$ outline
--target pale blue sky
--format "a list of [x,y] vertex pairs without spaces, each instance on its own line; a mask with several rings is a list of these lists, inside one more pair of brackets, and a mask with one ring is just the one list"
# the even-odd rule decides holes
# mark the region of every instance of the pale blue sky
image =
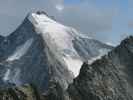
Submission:
[[56,20],[66,25],[71,26],[82,32],[86,34],[92,33],[96,34],[95,37],[101,41],[106,42],[112,43],[114,45],[119,44],[120,40],[129,35],[133,35],[133,12],[132,14],[133,8],[133,1],[131,0],[0,0],[0,33],[4,35],[6,35],[10,33],[17,28],[27,14],[28,13],[32,10],[42,10],[46,11],[49,15],[55,16]]
[[[133,7],[133,2],[129,0],[88,0],[88,4],[89,3],[91,3],[91,4],[99,9],[105,9],[112,10],[114,14],[112,17],[112,28],[109,30],[97,32],[96,31],[97,35],[96,37],[100,39],[102,41],[104,39],[106,40],[104,41],[109,41],[114,44],[118,44],[120,41],[120,40],[124,38],[128,35],[133,35],[133,24],[130,28],[129,25],[130,22],[133,23],[133,15],[132,11],[133,11],[132,5]],[[81,3],[83,1],[85,1],[86,3],[87,0],[65,0],[66,5],[67,4],[71,4],[75,5]],[[89,4],[88,5],[89,7]],[[104,37],[106,38],[103,38]]]

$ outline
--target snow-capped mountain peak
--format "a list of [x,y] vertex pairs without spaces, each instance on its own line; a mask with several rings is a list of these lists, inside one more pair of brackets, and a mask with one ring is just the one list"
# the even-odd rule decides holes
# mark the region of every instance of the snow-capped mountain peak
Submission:
[[[62,58],[61,60],[63,60],[70,71],[76,76],[78,75],[80,68],[83,63],[80,57],[75,49],[74,49],[72,41],[74,40],[74,38],[78,37],[77,33],[74,32],[73,29],[63,25],[49,18],[47,15],[43,14],[32,13],[29,17],[29,20],[32,22],[35,27],[36,32],[39,34],[41,34],[44,40],[47,44],[53,53],[57,55],[55,56]],[[76,65],[76,69],[75,67]]]
[[[46,42],[50,49],[56,57],[60,59],[61,63],[62,61],[74,75],[76,77],[79,73],[81,66],[83,63],[84,59],[83,58],[85,57],[81,57],[80,53],[86,52],[86,50],[80,51],[77,50],[75,46],[77,45],[77,42],[82,42],[81,41],[83,42],[81,43],[78,43],[78,47],[79,45],[81,49],[82,48],[82,44],[84,41],[81,40],[85,39],[83,40],[89,40],[93,41],[93,38],[90,37],[86,35],[79,32],[73,28],[66,26],[58,22],[57,22],[51,18],[45,13],[40,13],[36,12],[38,13],[31,13],[28,19],[29,19],[32,24],[34,25],[36,32],[42,36],[44,41]],[[98,57],[104,55],[104,53],[100,54],[93,54],[95,55],[94,58],[96,59],[98,55]],[[76,39],[77,41],[76,43],[74,42]],[[97,47],[93,48],[96,49]],[[97,52],[99,53],[98,49]],[[105,51],[108,52],[109,50]],[[93,58],[94,57],[90,58],[93,59]],[[94,44],[93,42],[92,45]],[[94,47],[89,47],[92,48]],[[93,49],[92,50],[93,52]]]
[[[84,61],[92,62],[108,52],[108,51],[112,49],[112,47],[98,41],[92,38],[87,35],[85,35],[78,31],[73,28],[64,25],[58,22],[57,22],[50,17],[44,12],[35,12],[37,13],[32,13],[28,15],[20,26],[12,33],[8,36],[2,39],[1,38],[0,49],[0,67],[2,67],[1,71],[0,72],[0,81],[4,82],[4,83],[8,82],[13,83],[18,85],[21,84],[29,83],[33,83],[39,86],[40,89],[45,88],[44,90],[47,90],[50,80],[54,80],[60,83],[63,88],[66,89],[68,85],[69,84],[73,82],[71,81],[75,78],[72,76],[77,76]],[[72,71],[73,75],[71,73]]]

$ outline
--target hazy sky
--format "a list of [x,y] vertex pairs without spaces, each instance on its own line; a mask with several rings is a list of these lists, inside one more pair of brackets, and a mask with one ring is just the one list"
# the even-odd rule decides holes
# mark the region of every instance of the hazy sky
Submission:
[[10,34],[13,30],[14,31],[23,20],[27,14],[28,13],[33,10],[42,10],[46,11],[49,15],[54,16],[56,20],[66,25],[72,26],[73,27],[86,34],[90,33],[94,35],[94,37],[104,42],[109,43],[113,43],[114,45],[119,43],[121,39],[128,35],[133,35],[133,12],[132,14],[133,8],[133,0],[0,0],[0,33],[4,35]]

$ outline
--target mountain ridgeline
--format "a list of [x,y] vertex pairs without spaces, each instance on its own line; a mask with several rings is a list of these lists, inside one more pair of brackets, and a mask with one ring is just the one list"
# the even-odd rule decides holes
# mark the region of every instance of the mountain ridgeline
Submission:
[[133,54],[133,38],[132,36],[122,41],[120,45],[115,48],[106,44],[100,42],[94,39],[87,35],[83,34],[72,28],[61,24],[52,19],[44,12],[38,12],[29,14],[25,19],[21,25],[12,33],[6,37],[0,37],[0,96],[0,100],[133,100],[133,81],[132,76],[133,70],[132,71],[133,62],[132,64]]
[[86,63],[84,63],[80,71],[80,72],[79,76],[75,79],[74,80],[73,84],[70,85],[68,89],[68,91],[70,95],[73,99],[71,100],[133,100],[133,83],[132,77],[133,69],[132,71],[133,62],[132,64],[133,54],[133,38],[132,36],[122,41],[122,43],[121,44],[106,55],[101,58],[102,59],[97,60],[93,63],[90,65]]
[[[0,83],[3,85],[7,85],[14,84],[18,86],[21,85],[28,83],[33,83],[39,87],[40,88],[38,89],[47,90],[49,82],[55,80],[53,81],[59,82],[64,89],[68,88],[68,84],[73,82],[73,78],[77,76],[81,67],[81,66],[85,60],[95,58],[97,57],[105,54],[113,48],[113,47],[109,46],[82,34],[70,27],[65,26],[51,19],[46,13],[42,12],[37,12],[35,13],[28,14],[28,15],[20,26],[12,33],[9,36],[0,38],[0,69],[1,67],[0,74]],[[105,51],[102,54],[101,51]]]

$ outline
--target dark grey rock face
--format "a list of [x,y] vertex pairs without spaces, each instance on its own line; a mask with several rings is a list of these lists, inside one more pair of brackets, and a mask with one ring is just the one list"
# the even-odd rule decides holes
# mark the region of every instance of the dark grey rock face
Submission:
[[0,92],[0,100],[46,100],[44,99],[43,99],[34,85],[31,84],[27,85],[29,84],[22,86],[21,87],[17,87],[5,89],[2,90],[1,88]]
[[82,67],[79,75],[74,81],[74,83],[69,86],[68,90],[69,94],[72,99],[73,100],[133,100],[133,82],[132,77],[133,69],[132,71],[133,61],[132,63],[133,57],[133,38],[132,36],[122,41],[122,42],[119,46],[114,49],[107,55],[103,57],[99,60],[95,61],[94,63],[90,65],[86,63],[84,63]]
[[[43,90],[47,90],[48,86],[50,80],[53,80],[58,81],[63,88],[66,88],[68,83],[72,82],[73,77],[70,73],[67,68],[63,66],[49,49],[42,37],[35,32],[35,28],[34,27],[28,19],[26,18],[24,21],[17,30],[3,40],[0,46],[3,52],[2,51],[3,56],[0,57],[2,59],[0,63],[1,63],[0,79],[2,82],[2,84],[12,83],[15,84],[20,85],[28,83],[33,83],[39,87],[39,89]],[[20,58],[12,61],[11,59],[13,54],[16,54],[13,57],[21,56]],[[21,51],[22,52],[26,51],[25,52],[26,53],[22,56],[18,54],[17,53],[21,50]],[[21,48],[28,49],[25,51],[26,50],[21,49]],[[29,46],[28,47],[28,48],[24,46],[25,45]],[[53,63],[50,62],[55,62]],[[5,80],[4,78],[5,76]],[[3,81],[4,79],[4,83]]]
[[49,86],[49,87],[48,91],[44,94],[43,93],[43,97],[47,100],[65,100],[65,97],[66,93],[65,92],[60,85],[61,84],[59,84],[55,82],[51,82]]

